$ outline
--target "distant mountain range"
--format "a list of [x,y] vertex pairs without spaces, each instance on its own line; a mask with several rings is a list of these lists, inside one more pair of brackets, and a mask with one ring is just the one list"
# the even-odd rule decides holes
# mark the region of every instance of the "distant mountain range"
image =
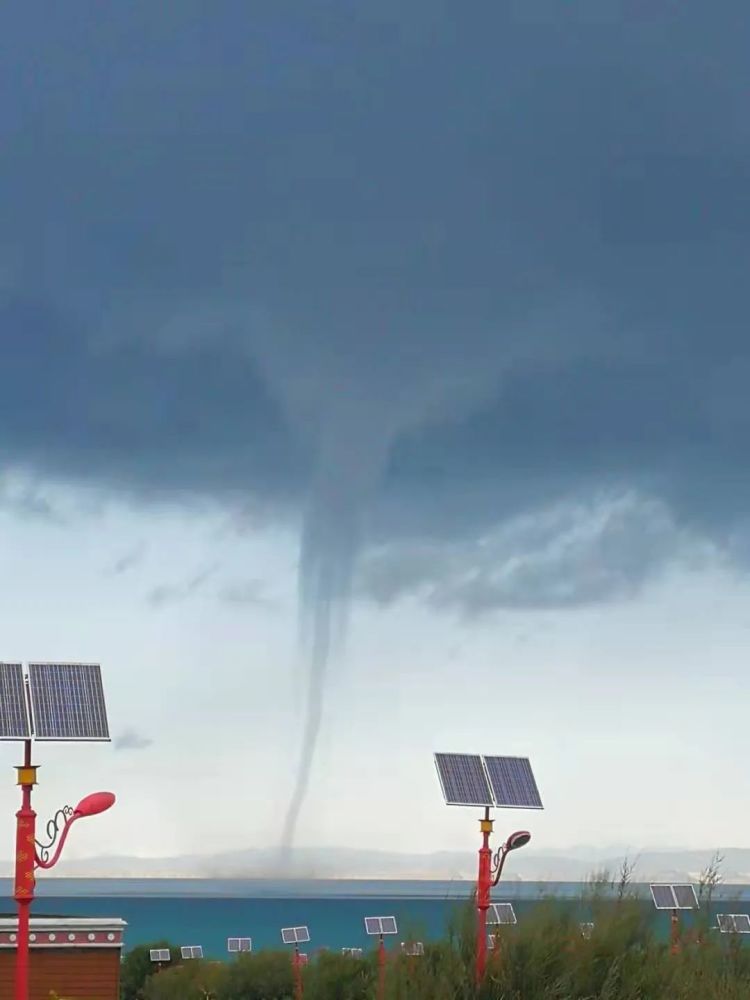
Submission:
[[[249,849],[210,855],[188,855],[164,858],[143,858],[128,856],[102,856],[89,859],[62,861],[56,870],[56,875],[68,877],[240,878],[287,877],[295,878],[410,879],[472,879],[476,871],[476,854],[470,851],[413,854],[342,848],[295,849],[289,858],[282,858],[278,849]],[[505,879],[531,881],[585,881],[596,872],[607,871],[615,878],[627,853],[619,847],[606,850],[574,846],[567,850],[540,852],[528,849],[511,856],[507,863]],[[695,881],[714,856],[714,850],[655,850],[627,851],[630,862],[635,864],[634,879],[641,882],[658,880]],[[722,852],[721,876],[726,883],[750,884],[750,849],[734,848]],[[11,863],[6,862],[3,874],[10,873]]]

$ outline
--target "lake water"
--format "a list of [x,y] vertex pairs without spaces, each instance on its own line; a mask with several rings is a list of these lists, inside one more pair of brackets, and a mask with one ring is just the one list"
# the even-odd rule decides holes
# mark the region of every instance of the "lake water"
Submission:
[[[472,886],[469,882],[317,880],[236,880],[128,879],[108,880],[48,878],[39,882],[33,914],[123,918],[127,923],[126,948],[164,938],[177,945],[202,944],[206,957],[221,958],[226,955],[226,939],[231,936],[252,937],[254,949],[280,946],[280,927],[308,924],[312,938],[309,948],[373,947],[364,932],[363,917],[371,915],[396,915],[400,931],[395,943],[409,936],[426,940],[441,936],[471,895]],[[495,901],[513,901],[519,920],[543,897],[554,896],[579,909],[581,921],[588,917],[580,902],[583,886],[579,883],[508,882],[494,893]],[[750,912],[750,886],[721,886],[714,911],[725,912]],[[2,888],[8,901],[7,912],[13,912],[11,881],[2,879]],[[668,926],[668,914],[654,915]],[[647,886],[638,888],[647,900]]]

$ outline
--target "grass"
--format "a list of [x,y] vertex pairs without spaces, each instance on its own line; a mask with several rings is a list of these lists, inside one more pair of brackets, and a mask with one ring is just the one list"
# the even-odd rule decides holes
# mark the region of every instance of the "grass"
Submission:
[[[485,980],[478,989],[474,981],[474,909],[469,905],[461,911],[443,940],[426,945],[424,957],[391,956],[386,973],[385,1000],[748,1000],[750,996],[750,952],[736,938],[720,936],[709,928],[705,916],[684,932],[679,953],[672,954],[669,942],[654,933],[649,908],[625,891],[614,897],[599,893],[596,883],[589,886],[583,902],[595,925],[590,940],[582,937],[577,914],[553,901],[543,901],[515,927],[503,928],[498,948],[490,954]],[[134,996],[123,996],[123,1000],[279,1000],[293,1000],[293,976],[288,953],[267,951],[239,957],[231,963],[191,962],[151,975]],[[323,952],[304,969],[304,1000],[376,1000],[378,967],[373,956],[359,960]]]

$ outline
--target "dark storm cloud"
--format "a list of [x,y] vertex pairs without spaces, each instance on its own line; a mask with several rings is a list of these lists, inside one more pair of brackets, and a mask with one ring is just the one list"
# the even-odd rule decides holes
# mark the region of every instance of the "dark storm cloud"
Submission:
[[358,581],[358,592],[384,607],[404,597],[417,597],[440,609],[450,609],[470,617],[500,609],[536,610],[569,608],[629,598],[671,565],[702,569],[720,559],[716,549],[677,527],[663,504],[645,501],[632,495],[601,497],[588,505],[563,503],[555,508],[528,513],[470,542],[428,541],[394,544],[371,551],[363,561]]
[[[319,470],[320,495],[355,508],[382,481],[375,532],[448,537],[474,533],[524,510],[604,487],[635,490],[668,503],[675,516],[724,537],[741,521],[750,500],[746,455],[750,361],[747,330],[750,231],[747,37],[750,17],[746,4],[587,2],[480,3],[467,12],[440,2],[291,4],[185,3],[170,9],[147,3],[6,9],[1,23],[0,304],[4,392],[0,398],[0,452],[7,463],[142,491],[262,496],[296,503],[309,481],[317,439],[337,471]],[[311,517],[317,545],[334,536],[336,525]],[[353,514],[342,521],[355,546],[359,520]]]

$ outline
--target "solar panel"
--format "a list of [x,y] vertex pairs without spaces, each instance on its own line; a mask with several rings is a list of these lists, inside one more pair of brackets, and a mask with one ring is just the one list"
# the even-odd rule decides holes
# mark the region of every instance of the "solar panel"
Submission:
[[341,950],[342,955],[353,958],[358,958],[358,959],[363,957],[363,948],[350,948],[346,947]]
[[493,806],[494,802],[481,757],[476,755],[452,754],[436,753],[434,756],[440,782],[445,800],[448,805],[477,806]]
[[203,959],[203,951],[202,946],[181,946],[181,956],[183,960]]
[[366,933],[370,936],[392,935],[397,933],[397,925],[396,918],[392,916],[387,916],[383,917],[368,917],[364,918]]
[[21,664],[0,663],[0,740],[20,740],[32,738],[25,689],[23,669]]
[[735,933],[735,916],[731,914],[717,914],[717,921],[718,927],[721,933]]
[[228,938],[227,943],[227,949],[228,953],[252,952],[252,938],[238,938]]
[[420,941],[408,942],[401,946],[404,954],[411,957],[419,957],[424,955],[424,944]]
[[651,884],[650,888],[655,908],[659,910],[667,909],[672,910],[678,908],[675,899],[672,886],[668,884]]
[[483,759],[495,804],[502,808],[515,808],[544,809],[528,758],[485,756]]
[[676,908],[690,910],[699,908],[699,905],[693,884],[676,884],[672,886],[676,902]]
[[169,962],[171,959],[171,955],[169,949],[151,949],[149,953],[150,955],[150,961],[156,963]]
[[281,930],[282,940],[284,944],[293,944],[306,943],[310,941],[310,935],[307,926],[284,928]]
[[491,904],[487,918],[487,923],[498,925],[513,925],[517,923],[516,916],[512,904],[508,903],[501,903],[497,904]]
[[744,914],[734,914],[735,932],[739,934],[750,934],[750,915],[742,913]]
[[100,669],[99,665],[71,664],[29,664],[30,695],[34,735],[37,740],[70,741],[106,741],[110,739]]

